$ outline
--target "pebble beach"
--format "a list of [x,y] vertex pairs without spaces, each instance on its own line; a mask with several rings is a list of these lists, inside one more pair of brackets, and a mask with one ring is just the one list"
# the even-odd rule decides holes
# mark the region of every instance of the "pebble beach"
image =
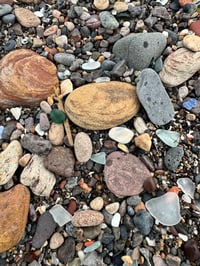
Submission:
[[188,0],[131,1],[99,0],[0,0],[0,206],[0,266],[200,266],[200,165],[200,2]]

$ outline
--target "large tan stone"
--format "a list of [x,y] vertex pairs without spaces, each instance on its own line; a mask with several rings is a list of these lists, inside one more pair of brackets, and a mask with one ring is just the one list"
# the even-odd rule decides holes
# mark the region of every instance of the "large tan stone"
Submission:
[[95,130],[102,130],[111,128],[126,122],[134,116],[138,112],[140,105],[138,99],[136,95],[136,91],[134,86],[128,83],[115,81],[110,82],[94,83],[81,86],[70,93],[65,102],[65,110],[68,116],[72,122],[79,126],[83,128]]
[[21,239],[24,233],[25,228],[28,214],[30,198],[30,193],[28,189],[24,186],[19,184],[9,190],[4,192],[0,192],[0,211],[1,215],[0,224],[0,253],[8,250],[15,246]]
[[167,85],[167,86],[172,87],[177,86],[188,80],[190,78],[199,70],[200,70],[200,52],[196,52],[188,51],[190,50],[183,48],[181,48],[172,53],[165,59],[162,71],[159,73],[161,81]]
[[55,88],[59,87],[59,82],[57,76],[57,71],[55,66],[52,62],[32,51],[27,49],[20,49],[11,52],[4,56],[0,62],[0,109],[4,109],[8,107],[19,106],[26,106],[31,107],[39,105],[39,103],[53,93]]

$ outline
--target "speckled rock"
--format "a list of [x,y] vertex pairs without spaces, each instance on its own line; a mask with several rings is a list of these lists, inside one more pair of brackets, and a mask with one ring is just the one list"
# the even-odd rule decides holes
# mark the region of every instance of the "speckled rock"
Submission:
[[74,171],[74,165],[75,161],[74,156],[72,152],[69,148],[61,147],[63,146],[59,146],[57,147],[53,147],[51,151],[48,155],[44,160],[44,166],[50,171],[58,175],[65,177],[70,177],[73,175]]
[[52,146],[49,140],[45,140],[45,139],[40,137],[36,135],[31,134],[27,134],[22,138],[21,143],[22,147],[25,149],[26,149],[32,153],[34,153],[40,155],[45,155],[49,153],[52,148]]
[[20,241],[23,236],[27,220],[29,208],[30,196],[29,190],[24,186],[19,184],[6,191],[0,193],[0,211],[1,215],[0,224],[0,253],[8,250],[12,248]]
[[44,158],[35,154],[34,154],[28,164],[23,170],[20,176],[20,182],[25,185],[30,187],[30,188],[35,195],[48,197],[50,194],[55,184],[56,180],[54,174],[50,172],[44,167],[44,163],[43,162]]
[[62,145],[63,143],[65,133],[64,132],[64,128],[63,124],[59,124],[52,122],[49,130],[49,141],[50,141],[52,145]]
[[116,19],[111,13],[112,12],[107,11],[103,11],[101,12],[100,12],[99,16],[102,26],[107,29],[113,30],[118,28],[119,27],[119,23]]
[[0,62],[0,88],[1,86],[0,95],[0,109],[4,109],[8,107],[21,106],[25,106],[29,107],[38,106],[41,101],[45,99],[54,92],[54,89],[58,87],[59,82],[56,74],[57,72],[55,65],[51,62],[45,58],[30,50],[26,49],[18,49],[9,53],[2,58]]
[[23,26],[28,28],[33,27],[37,27],[40,23],[40,19],[35,15],[34,14],[34,13],[30,10],[26,8],[18,7],[14,9],[14,12],[17,19],[19,23]]
[[200,51],[200,36],[194,35],[186,35],[183,39],[183,43],[184,47],[194,52],[196,52]]
[[158,33],[139,33],[129,34],[128,36],[124,37],[116,42],[113,47],[113,52],[115,56],[121,58],[121,59],[125,59],[128,64],[128,66],[135,69],[136,70],[141,70],[148,67],[152,62],[152,60],[155,60],[160,56],[166,45],[166,40],[165,36],[161,33],[156,32]]
[[121,152],[116,151],[109,154],[107,158],[105,167],[104,168],[104,176],[107,186],[111,192],[118,196],[129,196],[136,195],[143,191],[143,184],[146,179],[150,178],[151,174],[142,162],[135,156],[131,154],[125,154]]
[[101,130],[110,128],[116,126],[125,122],[132,118],[138,111],[140,106],[135,91],[135,87],[130,84],[123,82],[112,81],[108,82],[95,83],[84,85],[71,92],[67,98],[65,102],[65,110],[70,120],[79,126],[83,128],[95,130]]
[[83,227],[94,226],[98,225],[102,223],[104,219],[104,217],[101,212],[96,211],[92,210],[86,210],[84,211],[79,211],[75,212],[73,217],[72,218],[72,222],[73,226],[79,227]]
[[165,59],[162,71],[159,74],[162,82],[166,84],[166,86],[172,87],[177,86],[188,80],[190,78],[200,69],[200,52],[193,52],[185,48],[181,48],[172,53]]
[[149,68],[143,70],[140,74],[137,79],[137,94],[140,101],[146,111],[148,116],[152,123],[156,124],[157,125],[164,125],[168,123],[173,119],[174,115],[174,108],[170,99],[160,79],[158,74],[153,70]]
[[87,134],[83,132],[78,132],[80,133],[76,134],[74,141],[74,149],[75,155],[78,161],[82,163],[83,162],[87,162],[90,158],[92,154],[93,149],[92,144],[92,142],[88,134]]
[[14,174],[17,169],[19,164],[18,162],[20,158],[22,155],[22,148],[20,142],[16,140],[13,140],[7,147],[5,150],[0,153],[0,185],[4,185],[5,184],[11,180]]
[[165,155],[164,158],[165,167],[166,166],[168,170],[173,171],[173,172],[176,171],[176,170],[180,163],[184,154],[183,147],[181,147],[177,146],[179,147],[174,147],[169,149]]

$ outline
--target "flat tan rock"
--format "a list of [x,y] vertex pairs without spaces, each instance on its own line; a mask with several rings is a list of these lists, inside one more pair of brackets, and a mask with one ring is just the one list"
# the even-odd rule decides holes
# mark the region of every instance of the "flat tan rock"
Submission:
[[0,224],[0,253],[8,250],[15,246],[19,242],[23,236],[27,220],[28,212],[29,211],[30,193],[28,189],[24,185],[18,184],[9,190],[4,192],[0,192],[0,211],[1,215]]
[[199,70],[200,70],[200,52],[192,52],[185,48],[181,48],[172,53],[165,59],[162,71],[159,73],[161,81],[166,85],[166,86],[171,87],[177,86],[188,80],[190,78]]
[[194,52],[196,52],[200,51],[200,37],[196,35],[186,35],[183,39],[183,43],[184,47]]
[[151,139],[150,135],[148,133],[144,133],[134,138],[135,143],[136,147],[137,147],[145,151],[149,152],[151,149],[152,142]]
[[55,88],[59,87],[59,82],[57,76],[57,71],[55,66],[52,62],[32,51],[27,49],[20,49],[11,52],[4,56],[0,62],[0,109],[4,109],[10,107],[19,106],[19,105],[31,107],[39,105],[40,102],[45,99],[53,93]]
[[11,180],[14,174],[17,169],[19,164],[19,160],[23,153],[21,145],[19,141],[15,140],[13,140],[7,147],[5,150],[0,153],[0,185],[4,185],[5,184]]
[[76,89],[70,93],[65,102],[65,110],[70,120],[77,125],[85,129],[100,130],[108,129],[116,126],[126,122],[134,116],[138,112],[140,105],[136,93],[135,87],[129,83],[114,81],[109,82],[95,83],[84,85]]
[[104,217],[102,213],[94,210],[87,210],[83,211],[79,211],[75,212],[73,217],[72,218],[72,222],[73,226],[80,227],[85,227],[94,226],[98,225],[102,223],[104,219]]
[[25,8],[17,7],[19,8],[15,8],[14,11],[16,17],[19,23],[23,26],[28,28],[31,27],[37,27],[40,23],[40,19],[30,10],[26,8]]

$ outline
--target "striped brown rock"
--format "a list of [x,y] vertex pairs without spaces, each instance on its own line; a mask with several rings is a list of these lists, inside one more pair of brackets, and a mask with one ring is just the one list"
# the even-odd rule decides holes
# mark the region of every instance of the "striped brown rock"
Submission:
[[169,55],[164,62],[163,70],[159,73],[161,81],[167,86],[170,87],[178,86],[179,85],[186,81],[193,76],[196,72],[200,70],[200,52],[193,52],[189,50],[184,48],[180,48],[174,52]]
[[33,107],[38,105],[41,101],[45,99],[54,92],[54,89],[58,87],[59,83],[56,72],[56,67],[52,62],[32,51],[27,49],[21,49],[10,52],[1,59],[0,64],[0,109],[4,109],[9,107],[20,106],[24,106]]

